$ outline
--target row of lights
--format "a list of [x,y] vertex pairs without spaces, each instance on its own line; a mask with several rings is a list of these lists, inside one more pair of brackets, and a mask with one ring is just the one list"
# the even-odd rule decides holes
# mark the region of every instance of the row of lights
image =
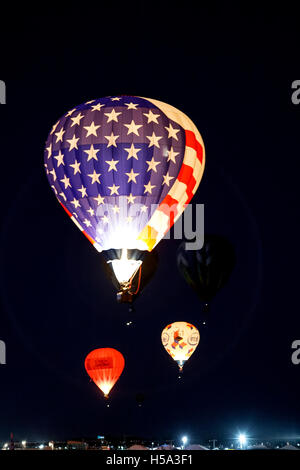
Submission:
[[[240,449],[245,449],[247,445],[247,436],[243,433],[242,433],[238,435],[237,439],[239,443],[240,447]],[[184,449],[188,441],[188,440],[187,436],[183,436],[181,439],[182,443],[182,449]]]
[[[246,446],[247,440],[246,435],[244,434],[240,434],[238,438],[240,445],[241,449],[242,449]],[[187,436],[183,436],[181,439],[182,443],[182,448],[183,450],[186,446],[188,441],[188,437]],[[26,448],[26,441],[22,441],[22,447],[25,448]],[[8,443],[5,443],[3,447],[5,449],[7,449],[9,445]],[[42,443],[39,447],[39,449],[43,449],[44,447],[44,445]],[[49,445],[51,448],[51,444],[53,445],[52,441]],[[152,442],[152,446],[153,448],[153,444]]]
[[[247,439],[248,441],[246,434],[242,433],[241,433],[237,436],[237,440],[239,443],[240,449],[245,449],[247,446]],[[184,449],[186,446],[188,442],[188,438],[185,434],[181,439],[182,444],[181,448]],[[5,443],[3,447],[4,450],[8,449],[10,444],[6,443]],[[26,448],[26,442],[24,439],[21,443],[23,448]],[[53,449],[54,445],[53,441],[49,442],[49,447]],[[39,444],[39,449],[44,449],[44,445],[42,443],[40,446]],[[154,443],[152,443],[152,448],[153,450]],[[123,450],[123,447],[120,448]]]

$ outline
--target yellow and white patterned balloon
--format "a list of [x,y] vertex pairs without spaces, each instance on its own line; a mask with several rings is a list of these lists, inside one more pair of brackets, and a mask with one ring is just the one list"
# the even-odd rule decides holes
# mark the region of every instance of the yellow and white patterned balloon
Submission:
[[161,338],[163,346],[170,355],[178,364],[180,370],[182,370],[184,364],[190,357],[198,346],[200,339],[200,334],[198,330],[195,326],[190,323],[184,322],[175,322],[166,326],[162,332]]

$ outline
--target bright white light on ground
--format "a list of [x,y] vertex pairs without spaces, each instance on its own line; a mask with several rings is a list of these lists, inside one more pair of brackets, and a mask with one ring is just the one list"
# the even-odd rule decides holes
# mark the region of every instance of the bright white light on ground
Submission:
[[187,436],[183,436],[181,440],[182,440],[183,445],[185,446],[188,440]]
[[240,444],[241,449],[242,448],[246,445],[247,439],[246,435],[242,433],[240,435],[239,433],[238,440]]

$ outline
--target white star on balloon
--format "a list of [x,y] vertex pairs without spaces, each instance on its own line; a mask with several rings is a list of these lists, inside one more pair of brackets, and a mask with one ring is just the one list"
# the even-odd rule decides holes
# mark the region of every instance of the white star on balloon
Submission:
[[65,187],[64,189],[68,189],[66,188],[71,187],[70,180],[70,178],[67,178],[66,174],[63,179],[59,180],[64,183]]
[[131,180],[132,181],[135,183],[138,183],[136,182],[136,178],[139,174],[140,173],[135,173],[133,170],[132,168],[130,173],[125,173],[128,177],[128,184]]
[[100,108],[106,106],[103,104],[98,103],[97,105],[93,105],[91,109],[91,111],[97,111],[95,110],[99,111],[102,109]]
[[150,110],[149,109],[149,113],[143,113],[147,118],[148,119],[147,123],[149,123],[153,122],[157,124],[158,124],[158,120],[157,122],[158,117],[160,117],[160,115],[159,114],[155,114]]
[[66,117],[67,117],[71,116],[76,109],[77,108],[73,108],[73,109],[69,111],[66,115]]
[[91,207],[86,211],[89,212],[91,216],[94,216],[95,213],[94,209],[92,209]]
[[111,192],[110,195],[117,194],[115,195],[119,195],[118,190],[120,186],[116,186],[114,183],[113,186],[108,186],[108,188],[109,188]]
[[116,113],[114,109],[111,109],[113,110],[109,113],[104,113],[108,118],[107,123],[111,121],[119,122],[118,121],[118,116],[123,113],[119,112]]
[[127,196],[127,202],[130,203],[134,203],[134,201],[136,198],[136,196],[133,196],[131,192],[129,196]]
[[94,197],[94,198],[96,201],[98,205],[103,204],[104,204],[104,197],[102,197],[99,193],[97,197]]
[[96,182],[100,184],[99,178],[101,174],[99,173],[98,175],[95,170],[94,170],[92,174],[88,174],[88,175],[92,180],[91,184],[94,184]]
[[97,154],[99,151],[99,149],[95,150],[93,145],[92,143],[89,150],[84,150],[84,152],[88,154],[88,158],[87,161],[90,161],[92,159],[98,160],[97,155]]
[[131,158],[135,158],[137,161],[138,159],[137,153],[142,150],[141,149],[135,148],[134,144],[132,143],[130,148],[124,148],[125,151],[128,152],[127,160]]
[[105,162],[109,165],[108,172],[113,170],[116,171],[117,171],[117,170],[116,166],[119,161],[118,160],[114,160],[112,159],[111,161],[107,161]]
[[168,187],[170,184],[170,180],[175,178],[171,176],[170,176],[168,171],[166,175],[163,175],[164,180],[162,184],[166,184]]
[[81,207],[81,206],[78,200],[74,197],[73,201],[69,201],[74,205],[75,208],[80,207]]
[[71,118],[72,122],[71,127],[73,127],[75,125],[80,125],[80,120],[85,116],[81,115],[81,111],[77,116]]
[[80,138],[76,138],[74,133],[72,139],[66,139],[69,144],[70,145],[69,150],[70,151],[75,148],[76,149],[78,149],[77,143],[79,139]]
[[111,146],[113,146],[117,147],[116,140],[118,139],[119,135],[114,136],[113,131],[110,136],[104,136],[108,141],[107,148]]
[[129,109],[133,109],[136,110],[138,105],[139,104],[135,104],[131,102],[129,103],[125,103],[125,106],[126,104],[128,111]]
[[58,125],[60,121],[56,121],[58,122],[52,126],[52,131],[51,129],[50,135],[52,135]]
[[83,186],[79,189],[78,190],[80,193],[81,191],[82,198],[86,196],[87,196],[87,189],[82,185]]
[[48,152],[47,158],[49,159],[51,157],[52,149],[52,144],[50,143],[51,144],[47,147],[46,148],[46,149]]
[[62,127],[61,130],[59,132],[55,133],[55,134],[57,138],[56,142],[57,144],[60,140],[62,143],[63,139],[63,135],[65,132],[65,131]]
[[86,219],[82,222],[88,227],[92,226],[91,225],[91,222],[87,219]]
[[154,132],[153,131],[152,136],[146,136],[149,141],[150,141],[148,147],[155,146],[159,148],[160,148],[159,141],[162,137],[163,136],[156,136]]
[[89,125],[91,126],[84,126],[84,130],[85,128],[87,131],[86,137],[93,135],[97,137],[97,130],[102,126],[98,125],[95,125],[94,121]]
[[178,141],[177,133],[180,132],[180,129],[175,129],[173,128],[171,123],[170,122],[169,127],[165,126],[164,126],[168,131],[168,138],[174,137],[173,138]]
[[54,168],[48,173],[52,174],[53,178],[54,183],[55,182],[57,178],[56,173]]
[[127,136],[128,135],[132,133],[138,136],[139,136],[139,134],[138,129],[142,127],[142,125],[135,124],[134,120],[132,120],[130,124],[124,124],[124,126],[128,128]]
[[162,162],[156,162],[154,159],[154,157],[152,157],[151,161],[146,161],[147,165],[148,163],[148,167],[147,171],[154,170],[152,171],[157,172],[156,166],[160,164]]
[[76,173],[81,173],[81,171],[79,167],[80,167],[81,163],[82,162],[77,162],[76,158],[74,164],[70,164],[70,168],[71,166],[74,170],[74,175],[78,174]]
[[64,160],[64,153],[63,155],[60,149],[59,152],[57,156],[54,156],[54,157],[57,161],[57,166],[58,168],[61,164],[64,165],[65,165]]
[[176,163],[176,156],[180,153],[178,152],[174,152],[173,147],[171,147],[169,151],[167,151],[168,156],[168,160],[166,161],[170,161],[170,160],[175,163]]
[[152,194],[152,190],[155,186],[156,185],[151,185],[150,180],[147,185],[144,185],[145,188],[144,193],[146,193],[146,192],[150,194]]

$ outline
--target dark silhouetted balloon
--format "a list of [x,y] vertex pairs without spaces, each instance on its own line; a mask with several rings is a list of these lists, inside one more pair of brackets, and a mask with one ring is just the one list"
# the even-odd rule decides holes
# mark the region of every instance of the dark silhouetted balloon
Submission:
[[200,299],[205,305],[204,310],[209,311],[209,304],[218,292],[228,281],[235,265],[236,258],[234,249],[231,243],[224,237],[217,235],[205,235],[203,247],[199,250],[185,250],[185,242],[181,243],[177,251],[177,264],[180,272],[186,281],[197,293]]

